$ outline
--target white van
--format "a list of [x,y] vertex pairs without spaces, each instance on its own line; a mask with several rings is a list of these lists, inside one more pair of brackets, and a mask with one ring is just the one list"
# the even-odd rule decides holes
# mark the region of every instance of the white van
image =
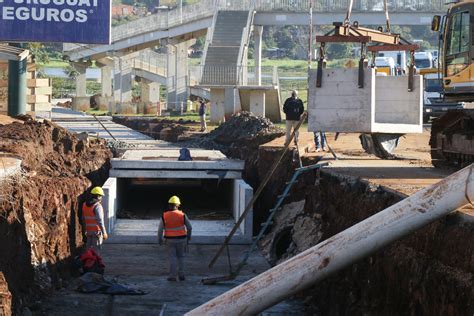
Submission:
[[380,57],[390,57],[394,59],[396,70],[397,68],[397,75],[407,74],[407,53],[404,51],[385,51],[383,52],[379,52],[378,55]]
[[422,69],[435,68],[435,66],[432,54],[429,52],[415,52],[415,65],[417,69],[418,70]]

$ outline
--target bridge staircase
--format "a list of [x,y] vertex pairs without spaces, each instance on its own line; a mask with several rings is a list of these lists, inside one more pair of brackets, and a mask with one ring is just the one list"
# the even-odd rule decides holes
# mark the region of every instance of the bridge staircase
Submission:
[[253,14],[246,11],[217,11],[216,14],[211,43],[209,45],[206,53],[200,86],[233,86],[237,85],[242,69],[243,52],[249,41],[249,28],[252,24]]

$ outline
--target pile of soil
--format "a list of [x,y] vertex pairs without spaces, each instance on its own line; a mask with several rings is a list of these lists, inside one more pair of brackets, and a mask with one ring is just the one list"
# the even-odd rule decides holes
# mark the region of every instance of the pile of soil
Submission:
[[274,125],[269,119],[256,116],[249,112],[241,112],[232,116],[230,119],[208,134],[192,141],[186,144],[186,146],[217,150],[221,151],[227,156],[231,158],[245,160],[246,164],[244,175],[244,179],[255,188],[259,181],[258,177],[257,166],[259,154],[259,146],[284,135],[285,133],[282,129]]
[[[12,312],[17,315],[23,306],[30,306],[42,294],[63,285],[63,279],[71,273],[71,260],[83,244],[82,229],[79,218],[79,205],[84,192],[93,185],[102,185],[109,175],[111,153],[103,140],[93,139],[80,139],[66,130],[48,121],[41,123],[24,116],[24,121],[0,126],[0,152],[10,153],[22,159],[22,173],[1,181],[0,192],[0,271],[5,277],[0,279],[0,289],[8,288],[13,300]],[[5,305],[0,307],[0,311],[11,308]],[[0,299],[1,304],[8,304],[8,300]]]
[[123,125],[149,136],[157,140],[161,140],[171,142],[178,142],[183,137],[189,136],[189,132],[193,130],[192,126],[196,126],[196,122],[189,120],[182,120],[184,119],[176,120],[162,119],[142,117],[132,117],[114,116],[113,120],[115,123]]

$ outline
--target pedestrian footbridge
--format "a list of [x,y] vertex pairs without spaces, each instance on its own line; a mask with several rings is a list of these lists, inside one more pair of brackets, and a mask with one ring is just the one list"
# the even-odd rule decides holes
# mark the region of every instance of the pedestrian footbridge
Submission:
[[[189,98],[190,92],[210,99],[212,104],[211,120],[217,123],[241,109],[256,109],[259,114],[266,115],[267,109],[277,122],[281,116],[278,110],[280,106],[279,83],[270,75],[270,82],[265,81],[261,64],[262,36],[264,26],[278,26],[293,25],[308,26],[310,22],[309,13],[312,9],[314,25],[328,25],[336,21],[343,21],[349,4],[349,0],[322,1],[310,0],[244,0],[240,1],[220,0],[202,0],[194,4],[171,10],[163,11],[112,28],[112,41],[110,45],[90,45],[64,44],[64,53],[74,62],[80,73],[93,59],[103,64],[105,73],[114,72],[113,89],[113,102],[131,102],[131,77],[135,76],[144,79],[146,83],[166,84],[168,108],[179,109]],[[433,15],[444,12],[448,9],[443,0],[388,0],[391,25],[429,25]],[[351,21],[359,21],[364,25],[385,25],[385,20],[383,0],[356,0],[352,10]],[[205,47],[200,65],[193,68],[188,67],[188,48],[195,43],[195,39],[206,34]],[[247,58],[249,42],[254,39],[254,68],[249,67]],[[148,48],[161,46],[166,53],[158,56]],[[103,93],[112,98],[112,87],[104,87]],[[77,90],[77,97],[85,96],[85,88]],[[78,76],[78,81],[85,81],[85,76]],[[111,86],[110,80],[105,80],[105,85]],[[85,87],[85,83],[77,83],[78,87]]]

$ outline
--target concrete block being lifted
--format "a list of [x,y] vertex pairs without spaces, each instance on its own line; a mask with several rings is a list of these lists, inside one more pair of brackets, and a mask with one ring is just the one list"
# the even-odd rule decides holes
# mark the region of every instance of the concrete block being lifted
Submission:
[[315,131],[369,133],[422,133],[423,85],[422,76],[414,76],[414,90],[408,93],[408,76],[376,76],[374,69],[366,69],[364,76],[364,88],[358,88],[358,69],[323,69],[322,87],[316,87],[317,70],[310,70],[310,78],[309,101],[308,110],[309,118],[308,131]]

